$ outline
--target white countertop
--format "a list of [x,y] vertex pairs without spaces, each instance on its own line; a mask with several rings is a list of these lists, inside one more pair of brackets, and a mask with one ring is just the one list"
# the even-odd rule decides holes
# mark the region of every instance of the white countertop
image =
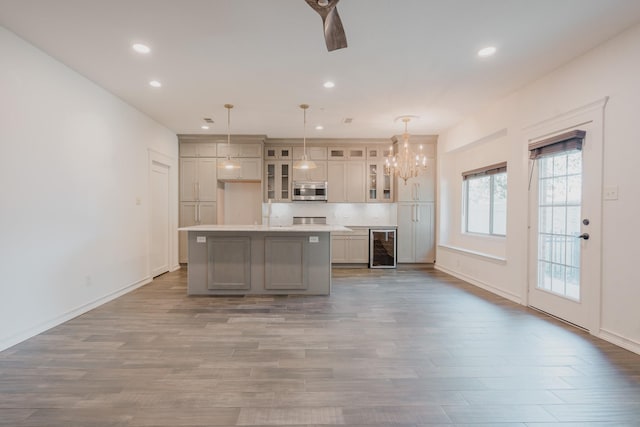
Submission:
[[227,231],[250,232],[321,232],[344,231],[351,231],[349,228],[338,225],[302,225],[280,226],[254,225],[196,225],[198,226],[182,227],[177,230],[182,231]]

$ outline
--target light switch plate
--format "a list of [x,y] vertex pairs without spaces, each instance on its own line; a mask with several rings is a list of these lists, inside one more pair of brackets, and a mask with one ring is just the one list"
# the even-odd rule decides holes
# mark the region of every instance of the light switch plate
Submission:
[[611,186],[605,186],[604,189],[604,200],[618,200],[618,187],[617,185],[613,185]]
[[309,242],[312,243],[318,243],[319,241],[319,237],[317,236],[309,236]]
[[197,236],[196,239],[197,243],[206,243],[206,236]]

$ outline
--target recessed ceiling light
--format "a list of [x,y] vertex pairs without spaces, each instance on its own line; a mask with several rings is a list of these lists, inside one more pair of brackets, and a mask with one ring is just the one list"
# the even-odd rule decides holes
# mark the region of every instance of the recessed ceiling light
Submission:
[[487,47],[486,47],[478,51],[478,56],[483,57],[487,57],[491,56],[495,54],[497,49],[495,47],[491,46]]
[[160,82],[156,80],[153,80],[149,82],[149,85],[153,87],[158,88],[162,86],[161,82]]
[[146,45],[138,43],[134,44],[133,43],[132,47],[135,51],[139,53],[144,54],[150,53],[151,49]]
[[331,81],[327,81],[322,85],[326,88],[333,88],[335,85],[335,83]]
[[317,130],[322,130],[325,128],[321,125],[318,125],[314,128]]
[[201,128],[201,129],[206,130],[210,129],[208,128],[210,127],[206,125],[202,125]]

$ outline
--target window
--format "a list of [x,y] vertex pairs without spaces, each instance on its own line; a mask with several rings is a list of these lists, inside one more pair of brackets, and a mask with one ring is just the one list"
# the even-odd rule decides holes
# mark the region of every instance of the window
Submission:
[[465,232],[491,235],[506,236],[507,181],[506,162],[462,173],[464,198],[463,221]]

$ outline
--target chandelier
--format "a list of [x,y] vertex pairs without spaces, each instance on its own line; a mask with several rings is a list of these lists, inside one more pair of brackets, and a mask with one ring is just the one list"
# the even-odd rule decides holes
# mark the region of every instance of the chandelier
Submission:
[[398,147],[398,153],[394,154],[393,146],[391,146],[390,153],[385,160],[385,173],[392,174],[403,179],[406,186],[407,180],[418,175],[427,169],[427,158],[423,151],[423,146],[419,145],[419,152],[412,151],[409,142],[409,134],[407,130],[408,124],[413,116],[399,116],[395,120],[401,119],[404,123],[405,127],[402,137],[402,147]]

